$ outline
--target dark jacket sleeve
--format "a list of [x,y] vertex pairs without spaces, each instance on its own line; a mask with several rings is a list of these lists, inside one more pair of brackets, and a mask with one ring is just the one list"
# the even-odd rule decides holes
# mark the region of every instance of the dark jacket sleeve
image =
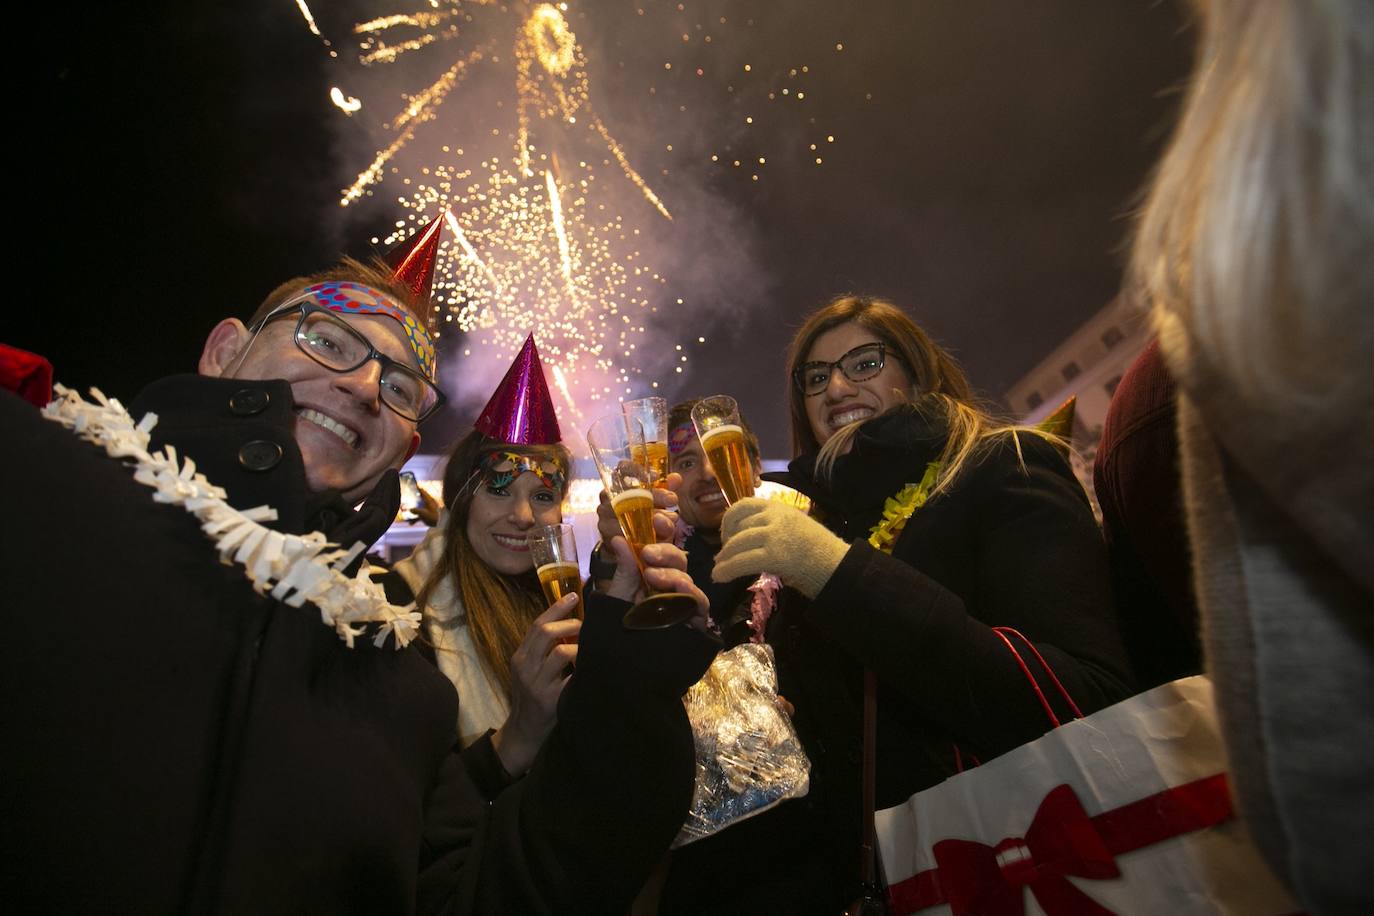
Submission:
[[495,729],[489,729],[486,733],[461,750],[460,755],[472,781],[485,800],[492,801],[514,781],[501,762],[492,741]]
[[458,755],[452,755],[428,804],[417,908],[420,913],[501,912],[624,912],[682,825],[692,795],[695,769],[693,742],[681,695],[706,671],[716,646],[688,627],[674,627],[657,631],[626,631],[619,622],[628,605],[603,595],[589,595],[586,619],[580,635],[578,669],[560,699],[558,720],[529,773],[485,805]]
[[[861,541],[854,545],[809,610],[812,621],[913,705],[922,717],[943,727],[957,738],[996,754],[1042,734],[1051,724],[1014,656],[991,627],[1013,627],[1030,639],[1085,714],[1127,696],[1131,681],[1116,625],[1104,545],[1081,488],[1064,459],[1040,438],[1022,435],[1022,465],[1010,440],[983,455],[942,499],[939,517],[959,521],[963,534],[928,528],[935,516],[935,501],[919,512],[932,512],[923,532],[914,518],[889,557]],[[965,551],[953,564],[971,570],[961,595],[924,572],[945,551]],[[1031,651],[1017,647],[1061,717],[1068,711]]]

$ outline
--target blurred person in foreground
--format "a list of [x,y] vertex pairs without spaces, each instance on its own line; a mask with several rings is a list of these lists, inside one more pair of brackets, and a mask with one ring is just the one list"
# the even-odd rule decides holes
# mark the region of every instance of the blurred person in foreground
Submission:
[[1374,846],[1374,461],[1374,51],[1374,6],[1362,0],[1284,3],[1212,0],[1198,3],[1201,21],[1196,64],[1179,125],[1150,188],[1135,238],[1131,268],[1135,294],[1150,305],[1164,359],[1178,387],[1178,426],[1184,497],[1207,671],[1213,679],[1237,804],[1260,851],[1311,913],[1374,913],[1374,888],[1368,877]]
[[[247,323],[225,318],[209,333],[196,374],[156,380],[133,401],[131,411],[61,395],[45,413],[2,393],[3,424],[15,444],[0,459],[8,485],[3,560],[11,586],[0,675],[3,704],[3,900],[25,912],[423,913],[601,911],[629,900],[678,828],[692,791],[693,746],[679,695],[705,671],[714,647],[690,628],[631,634],[619,624],[627,603],[602,595],[588,605],[577,674],[562,694],[559,721],[522,784],[489,805],[473,787],[455,747],[456,698],[451,684],[414,649],[419,614],[387,603],[372,583],[349,576],[365,549],[393,522],[400,502],[396,471],[419,443],[417,424],[439,407],[434,348],[423,326],[428,281],[347,260],[335,268],[279,286]],[[157,313],[138,316],[156,341]]]

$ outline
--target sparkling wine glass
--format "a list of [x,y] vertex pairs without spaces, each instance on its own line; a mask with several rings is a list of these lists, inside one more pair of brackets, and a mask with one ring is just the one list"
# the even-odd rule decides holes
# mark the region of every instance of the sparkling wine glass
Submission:
[[[640,555],[643,548],[657,541],[653,523],[653,473],[648,462],[642,423],[622,415],[600,417],[593,423],[587,434],[590,449],[624,536],[632,549],[642,577],[644,568]],[[624,626],[633,629],[655,629],[683,622],[697,614],[696,601],[691,595],[667,592],[650,595],[630,609],[624,617]]]

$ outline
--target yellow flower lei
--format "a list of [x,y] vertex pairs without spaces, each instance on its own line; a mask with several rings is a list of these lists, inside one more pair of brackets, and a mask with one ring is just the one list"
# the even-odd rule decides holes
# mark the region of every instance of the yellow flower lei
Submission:
[[886,553],[891,554],[896,541],[913,513],[925,504],[942,468],[942,462],[929,462],[919,483],[908,484],[894,496],[885,500],[882,519],[872,527],[868,542],[871,546]]

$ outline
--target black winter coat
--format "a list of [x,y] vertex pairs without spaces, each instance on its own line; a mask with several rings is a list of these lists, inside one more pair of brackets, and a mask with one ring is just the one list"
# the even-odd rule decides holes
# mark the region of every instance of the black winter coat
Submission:
[[[3,710],[3,872],[0,899],[24,912],[358,913],[599,911],[631,898],[681,822],[692,788],[692,741],[679,696],[709,664],[711,645],[684,628],[654,634],[630,633],[618,625],[625,606],[608,598],[589,603],[577,674],[563,694],[559,722],[532,774],[490,806],[474,790],[453,747],[456,700],[451,684],[415,652],[360,639],[350,651],[311,606],[291,608],[254,593],[240,569],[218,564],[209,541],[185,510],[155,503],[127,468],[6,393],[0,393],[3,430],[5,625],[0,647],[0,706]],[[369,523],[330,495],[310,497],[292,431],[294,417],[289,385],[185,376],[155,382],[134,404],[131,413],[157,412],[154,447],[171,441],[241,509],[266,503],[280,511],[279,529],[297,533],[318,527],[352,539]]]
[[[1113,610],[1111,582],[1103,542],[1081,486],[1062,455],[1033,433],[995,440],[975,456],[949,489],[912,514],[890,556],[867,545],[868,534],[881,517],[885,500],[921,477],[944,443],[944,426],[910,407],[877,417],[862,428],[851,451],[837,461],[829,484],[816,480],[814,454],[793,460],[784,481],[809,496],[830,529],[855,544],[815,600],[783,600],[768,633],[777,650],[781,691],[797,708],[796,724],[813,762],[813,785],[828,814],[838,884],[851,883],[857,871],[861,813],[862,668],[870,667],[878,675],[876,784],[877,808],[890,807],[957,772],[973,758],[985,761],[1043,734],[1051,727],[1020,667],[991,627],[1014,627],[1031,640],[1083,711],[1090,712],[1130,695],[1131,681]],[[1069,715],[1036,661],[1022,650],[1061,717]]]
[[[813,454],[794,460],[785,474],[765,475],[811,496],[817,516],[853,546],[814,602],[784,588],[767,632],[778,663],[780,693],[795,705],[795,724],[813,765],[810,793],[676,854],[668,889],[673,913],[837,913],[857,895],[861,820],[863,668],[877,672],[877,808],[890,807],[958,772],[956,745],[965,767],[1003,753],[1044,733],[1051,726],[1018,665],[991,627],[1011,626],[1031,639],[1086,714],[1130,694],[1129,668],[1117,632],[1105,547],[1081,487],[1062,455],[1034,434],[1019,435],[1023,464],[1010,437],[987,446],[946,491],[912,514],[890,557],[866,543],[887,499],[919,479],[944,444],[943,426],[906,407],[873,419],[861,429],[851,452],[838,460],[830,484],[815,479]],[[720,863],[712,881],[693,884],[686,873],[708,871],[707,859]],[[1032,669],[1049,690],[1038,663],[1023,650]],[[1067,716],[1063,702],[1054,696],[1055,710]]]

